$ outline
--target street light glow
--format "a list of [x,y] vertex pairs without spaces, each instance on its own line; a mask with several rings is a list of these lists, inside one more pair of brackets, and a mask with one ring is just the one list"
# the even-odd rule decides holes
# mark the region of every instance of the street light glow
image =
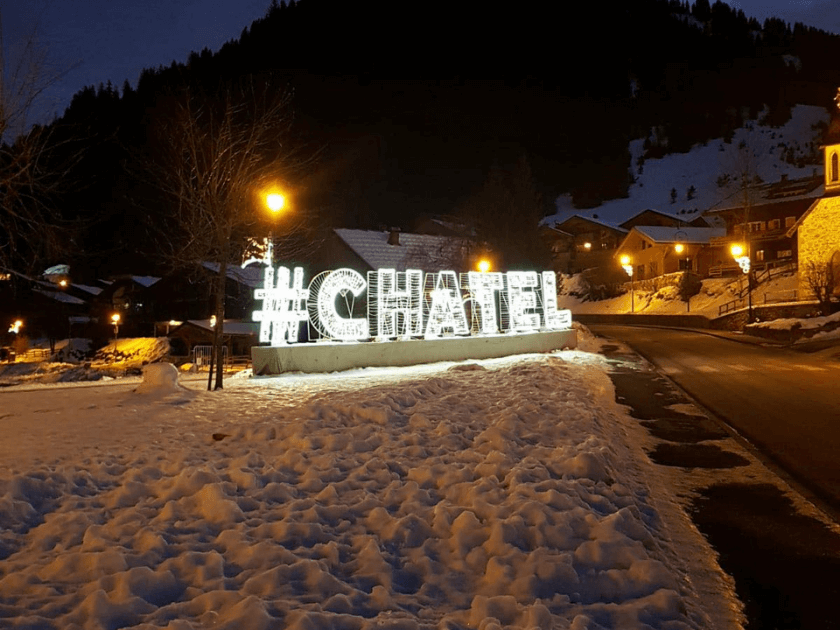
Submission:
[[115,326],[116,325],[120,322],[121,317],[119,313],[114,313],[111,317],[112,322]]
[[623,255],[620,260],[622,266],[626,266],[630,264],[631,258],[627,255]]
[[9,332],[17,334],[20,330],[23,325],[23,324],[22,320],[18,319],[13,322],[8,331]]
[[477,267],[480,272],[485,273],[489,271],[491,267],[490,263],[487,259],[483,259],[478,263]]
[[733,257],[737,258],[742,256],[744,252],[744,250],[742,246],[738,244],[733,244],[735,245],[732,245],[730,250]]
[[273,212],[278,212],[284,207],[285,203],[285,199],[283,195],[278,193],[271,193],[266,196],[266,204],[269,209]]
[[678,254],[682,254],[685,248],[683,244],[678,242],[675,246],[675,252]]

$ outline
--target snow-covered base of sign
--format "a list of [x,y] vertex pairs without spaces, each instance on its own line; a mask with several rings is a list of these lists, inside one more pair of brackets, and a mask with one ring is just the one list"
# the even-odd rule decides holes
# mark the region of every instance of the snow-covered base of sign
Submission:
[[428,340],[410,340],[357,343],[336,342],[293,344],[282,346],[256,346],[252,348],[253,373],[258,376],[292,372],[317,373],[340,371],[363,367],[407,366],[433,362],[496,358],[519,354],[547,352],[565,348],[575,348],[577,344],[576,330],[567,330],[506,335],[477,336]]

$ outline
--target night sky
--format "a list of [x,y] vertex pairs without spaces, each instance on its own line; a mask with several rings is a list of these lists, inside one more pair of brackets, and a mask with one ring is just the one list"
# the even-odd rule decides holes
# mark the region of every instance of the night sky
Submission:
[[[60,115],[69,103],[72,95],[84,87],[110,81],[119,88],[126,79],[135,87],[142,68],[169,64],[173,61],[184,62],[191,51],[206,48],[216,51],[227,41],[238,38],[243,29],[266,12],[271,0],[26,0],[0,0],[4,35],[8,49],[37,25],[40,42],[48,49],[54,69],[67,72],[59,82],[46,91],[37,108],[39,123],[48,120],[54,114]],[[832,0],[741,0],[728,3],[761,21],[770,16],[780,17],[792,23],[797,21],[840,34],[840,4]]]

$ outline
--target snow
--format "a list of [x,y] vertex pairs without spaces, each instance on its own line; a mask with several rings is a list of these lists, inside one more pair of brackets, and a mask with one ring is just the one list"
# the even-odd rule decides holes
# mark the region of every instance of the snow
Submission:
[[[568,194],[556,199],[556,213],[543,219],[543,224],[550,225],[561,222],[576,214],[587,217],[595,217],[616,226],[647,208],[678,215],[683,211],[688,221],[704,211],[728,206],[737,202],[740,192],[736,182],[722,188],[717,185],[718,178],[723,174],[733,175],[743,170],[746,150],[739,148],[743,141],[754,155],[749,161],[750,169],[768,183],[779,181],[783,174],[793,179],[811,176],[816,168],[819,173],[823,165],[794,166],[781,160],[782,144],[793,149],[797,156],[806,154],[811,143],[820,138],[816,124],[828,122],[828,113],[824,108],[799,104],[792,109],[792,118],[779,129],[755,123],[736,131],[730,144],[720,138],[694,147],[687,153],[669,154],[660,159],[648,159],[644,161],[641,174],[638,173],[638,160],[644,153],[644,138],[630,142],[631,170],[636,180],[630,187],[628,198],[609,200],[592,209],[575,209]],[[670,195],[673,188],[679,193],[676,202],[672,204]],[[687,199],[687,191],[692,186],[696,189],[692,200]]]
[[[739,276],[703,279],[700,293],[692,297],[688,306],[679,298],[677,286],[666,286],[656,290],[648,290],[638,282],[634,283],[631,297],[630,283],[626,283],[626,292],[616,298],[594,301],[586,300],[584,296],[586,291],[582,276],[577,274],[570,276],[558,276],[558,308],[571,310],[573,314],[593,314],[597,313],[614,314],[630,313],[632,308],[635,313],[672,315],[693,314],[714,318],[718,317],[720,307],[736,299],[743,279]],[[797,275],[793,273],[777,276],[753,288],[753,305],[775,302],[780,296],[791,295],[797,287]],[[748,301],[744,298],[737,302],[737,309],[746,308]]]
[[145,367],[143,379],[116,379],[105,385],[29,389],[18,385],[0,389],[4,434],[0,447],[0,626],[15,628],[168,628],[352,628],[357,629],[646,628],[741,628],[740,605],[712,550],[690,522],[668,478],[657,472],[641,449],[647,432],[619,406],[597,341],[581,326],[578,350],[491,360],[349,371],[345,373],[228,379],[224,391],[205,392],[205,378],[185,379],[164,363]]

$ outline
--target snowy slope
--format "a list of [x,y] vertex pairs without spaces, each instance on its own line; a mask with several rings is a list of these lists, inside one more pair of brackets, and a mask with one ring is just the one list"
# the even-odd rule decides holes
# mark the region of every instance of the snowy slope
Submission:
[[[688,153],[667,155],[660,159],[644,160],[641,175],[638,170],[638,158],[644,154],[644,139],[631,142],[632,167],[636,182],[630,187],[629,198],[610,200],[595,208],[580,210],[573,207],[570,195],[561,196],[556,202],[557,213],[544,219],[543,223],[550,225],[564,220],[573,214],[596,218],[617,225],[646,208],[674,214],[685,210],[691,216],[731,203],[739,192],[736,183],[720,188],[716,182],[722,174],[739,172],[748,155],[751,168],[766,183],[778,181],[785,174],[791,179],[811,176],[816,168],[819,174],[823,166],[811,164],[799,168],[780,159],[786,147],[792,148],[795,155],[800,156],[812,151],[813,143],[819,144],[820,131],[814,126],[828,121],[828,112],[820,107],[800,105],[793,109],[791,120],[781,128],[773,128],[752,123],[750,128],[739,129],[730,144],[720,139],[696,146]],[[687,191],[692,185],[697,191],[691,200],[687,200]],[[676,203],[671,203],[671,189],[676,189],[678,196]]]

